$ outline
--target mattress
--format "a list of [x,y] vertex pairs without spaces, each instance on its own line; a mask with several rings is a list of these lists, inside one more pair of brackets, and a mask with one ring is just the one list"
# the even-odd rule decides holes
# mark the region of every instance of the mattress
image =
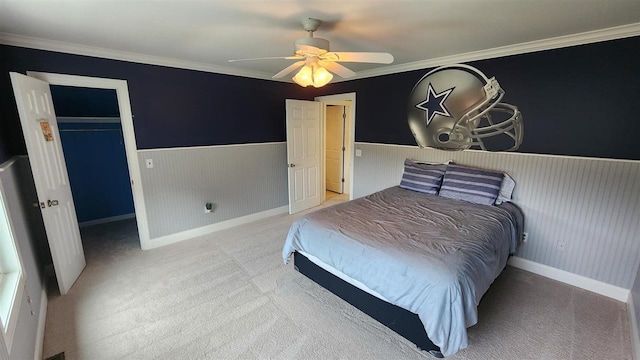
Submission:
[[466,329],[477,322],[477,306],[481,297],[506,265],[507,257],[516,250],[522,229],[522,217],[517,208],[509,204],[498,206],[478,205],[393,187],[371,195],[310,213],[294,222],[283,247],[283,258],[286,264],[294,250],[309,255],[350,280],[361,284],[363,290],[418,315],[431,341],[440,348],[444,355],[448,356],[467,346]]
[[353,286],[370,294],[384,301],[389,302],[385,297],[375,291],[370,289],[365,285],[361,282],[346,275],[340,271],[323,262],[316,257],[303,251],[297,251],[301,254],[324,270],[330,273]]

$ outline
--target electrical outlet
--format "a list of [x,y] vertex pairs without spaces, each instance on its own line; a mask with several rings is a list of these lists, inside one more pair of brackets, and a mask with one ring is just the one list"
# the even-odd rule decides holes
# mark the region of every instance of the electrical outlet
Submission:
[[207,213],[212,213],[213,211],[213,204],[209,202],[205,204],[204,212]]
[[564,252],[566,247],[566,242],[561,240],[557,242],[557,251],[562,252]]
[[523,243],[527,243],[528,239],[528,232],[523,232],[523,236],[522,239]]

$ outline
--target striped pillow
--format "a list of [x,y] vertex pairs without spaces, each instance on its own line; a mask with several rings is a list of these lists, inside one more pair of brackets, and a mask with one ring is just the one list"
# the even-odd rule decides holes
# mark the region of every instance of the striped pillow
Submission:
[[466,201],[478,204],[489,205],[493,205],[499,194],[501,185],[504,175],[503,173],[499,173],[450,164],[445,173],[439,195],[444,197]]
[[404,172],[400,183],[400,187],[406,189],[434,195],[438,194],[442,181],[444,175],[447,168],[447,164],[433,164],[419,163],[406,159],[404,165]]

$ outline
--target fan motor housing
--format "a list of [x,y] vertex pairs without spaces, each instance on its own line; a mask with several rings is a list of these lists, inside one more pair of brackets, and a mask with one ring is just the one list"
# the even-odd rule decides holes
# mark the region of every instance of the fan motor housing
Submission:
[[296,50],[298,50],[300,45],[310,46],[315,47],[319,49],[329,51],[329,41],[325,39],[319,38],[307,37],[309,38],[302,38],[295,41],[295,46]]

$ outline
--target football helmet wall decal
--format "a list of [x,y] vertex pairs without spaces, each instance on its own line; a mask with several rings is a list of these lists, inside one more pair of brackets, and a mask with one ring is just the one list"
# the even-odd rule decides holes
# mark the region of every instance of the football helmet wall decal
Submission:
[[[473,147],[489,151],[512,151],[517,149],[522,142],[523,132],[522,115],[516,106],[500,102],[505,94],[495,78],[488,78],[479,70],[469,65],[458,64],[439,67],[429,72],[419,80],[411,92],[408,104],[408,120],[409,126],[419,146],[448,150],[465,150]],[[487,149],[487,142],[502,147],[499,149]],[[487,139],[501,134],[498,141]]]

